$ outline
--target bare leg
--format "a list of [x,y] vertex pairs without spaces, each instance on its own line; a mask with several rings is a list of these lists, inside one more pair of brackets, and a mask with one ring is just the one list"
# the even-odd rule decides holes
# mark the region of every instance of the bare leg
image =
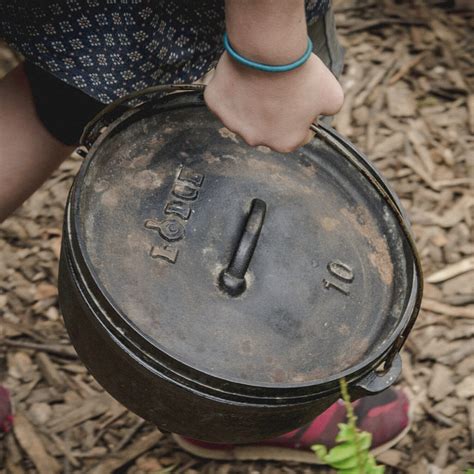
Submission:
[[0,83],[0,223],[27,199],[50,175],[75,148],[61,143],[49,134],[37,117],[28,81],[24,73],[23,67],[20,65],[8,74]]

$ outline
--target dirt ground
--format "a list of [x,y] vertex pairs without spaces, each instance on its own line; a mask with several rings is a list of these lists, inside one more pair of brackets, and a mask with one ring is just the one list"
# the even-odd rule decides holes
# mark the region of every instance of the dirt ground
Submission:
[[[346,54],[346,66],[342,80],[346,93],[345,105],[333,124],[371,158],[398,193],[411,218],[426,278],[423,309],[403,352],[404,370],[400,385],[410,392],[415,403],[414,424],[409,434],[379,459],[389,467],[387,471],[417,474],[459,473],[474,465],[474,244],[473,238],[474,200],[474,12],[455,8],[450,1],[369,1],[338,1],[336,19]],[[97,473],[120,472],[134,474],[168,471],[179,473],[300,473],[321,472],[320,468],[304,465],[263,462],[211,462],[192,457],[179,449],[170,437],[162,434],[109,398],[83,367],[69,344],[58,308],[56,284],[63,208],[71,182],[82,161],[77,156],[67,160],[48,182],[11,218],[0,226],[0,383],[11,389],[16,413],[14,430],[0,440],[0,474],[31,472]],[[14,64],[15,58],[4,46],[0,48],[0,77]]]

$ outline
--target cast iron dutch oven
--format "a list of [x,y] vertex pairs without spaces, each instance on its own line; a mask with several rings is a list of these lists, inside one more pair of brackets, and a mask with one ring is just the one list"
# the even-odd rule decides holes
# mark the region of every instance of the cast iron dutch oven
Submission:
[[417,316],[421,295],[421,271],[408,224],[396,196],[364,156],[327,126],[316,125],[314,141],[295,152],[283,155],[263,147],[250,148],[206,109],[201,86],[156,87],[141,94],[140,104],[125,108],[116,104],[107,110],[87,129],[82,140],[88,152],[67,201],[60,269],[60,302],[67,329],[78,354],[93,375],[118,401],[162,429],[204,440],[222,442],[248,442],[276,436],[306,424],[339,397],[339,380],[345,376],[353,398],[382,391],[393,383],[401,371],[399,351]]

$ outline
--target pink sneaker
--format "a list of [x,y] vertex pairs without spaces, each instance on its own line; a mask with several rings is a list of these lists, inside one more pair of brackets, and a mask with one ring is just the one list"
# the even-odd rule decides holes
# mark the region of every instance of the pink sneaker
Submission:
[[11,405],[10,398],[8,390],[0,385],[0,434],[3,432],[7,432],[11,429],[13,422],[12,410]]
[[[214,444],[176,435],[173,436],[177,444],[187,452],[200,457],[219,460],[259,460],[288,461],[315,464],[322,464],[310,447],[315,444],[323,444],[329,448],[335,445],[335,439],[338,432],[338,424],[346,421],[346,411],[342,401],[337,401],[310,424],[274,439],[249,445]],[[359,428],[372,434],[372,454],[377,455],[387,450],[394,445],[409,431],[410,425],[409,402],[403,391],[391,388],[381,393],[373,396],[363,398],[353,403],[354,412],[358,419],[357,424]]]

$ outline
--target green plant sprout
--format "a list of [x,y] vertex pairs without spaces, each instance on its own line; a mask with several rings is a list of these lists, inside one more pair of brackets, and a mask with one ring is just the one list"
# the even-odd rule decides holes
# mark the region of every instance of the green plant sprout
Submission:
[[372,434],[359,430],[356,424],[357,418],[354,413],[349,394],[346,381],[344,378],[340,380],[340,388],[347,414],[348,423],[342,423],[338,424],[339,430],[336,440],[338,444],[328,451],[324,445],[315,445],[311,448],[321,460],[333,468],[337,470],[338,474],[383,474],[385,471],[384,466],[377,465],[374,456],[369,452],[372,440]]

